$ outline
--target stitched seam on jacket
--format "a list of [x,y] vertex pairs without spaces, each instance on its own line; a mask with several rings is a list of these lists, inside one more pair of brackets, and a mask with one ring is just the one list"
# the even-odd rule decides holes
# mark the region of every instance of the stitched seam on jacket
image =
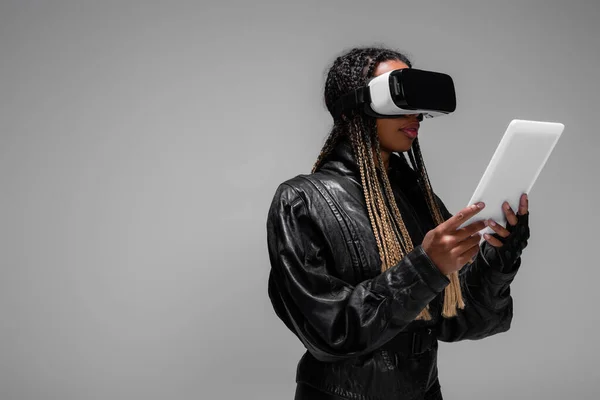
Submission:
[[334,215],[342,232],[344,240],[351,252],[352,265],[354,274],[356,275],[358,269],[362,270],[356,253],[357,251],[353,240],[351,236],[349,228],[338,207],[334,203],[333,199],[320,182],[306,176],[300,176],[312,184],[316,188],[327,203],[330,209]]
[[[339,210],[333,203],[333,201],[329,193],[324,192],[325,189],[321,190],[319,186],[324,186],[319,182],[318,184],[312,179],[306,176],[299,176],[302,178],[310,182],[321,194],[326,201],[337,220],[347,245],[352,249],[357,250],[354,246],[354,241],[348,241],[342,222],[345,222]],[[377,307],[376,312],[379,312],[380,308],[386,306],[388,303],[396,300],[394,295],[392,299],[368,287],[365,289],[382,299]],[[358,268],[363,272],[361,278],[364,278],[364,272],[355,254],[352,253],[353,267]],[[384,331],[388,326],[390,321],[387,314],[384,312],[383,317],[384,322],[380,332]],[[354,272],[357,272],[355,268]]]
[[338,207],[340,210],[346,217],[346,221],[354,243],[360,261],[360,265],[363,279],[370,275],[370,271],[367,267],[368,263],[364,248],[363,247],[357,233],[358,229],[354,220],[345,212]]

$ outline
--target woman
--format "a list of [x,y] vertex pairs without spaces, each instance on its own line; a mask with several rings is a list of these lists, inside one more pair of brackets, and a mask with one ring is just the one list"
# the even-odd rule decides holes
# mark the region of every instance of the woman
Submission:
[[[477,221],[457,230],[464,220],[474,217],[482,208],[468,207],[453,216],[431,188],[417,139],[422,115],[409,115],[398,118],[374,118],[353,110],[334,120],[333,128],[310,174],[297,175],[279,185],[272,200],[267,221],[268,248],[271,265],[268,293],[276,314],[301,341],[307,350],[299,361],[296,373],[296,399],[442,399],[437,367],[438,340],[449,342],[467,339],[480,339],[509,330],[514,307],[509,287],[521,264],[520,256],[529,236],[527,196],[522,195],[518,213],[509,208],[504,210],[508,223],[506,228],[489,223],[495,233],[480,244],[480,232],[489,221]],[[391,70],[413,67],[405,55],[389,49],[370,47],[352,49],[336,59],[328,72],[325,87],[325,104],[333,116],[333,103],[342,95],[367,83],[369,79]]]

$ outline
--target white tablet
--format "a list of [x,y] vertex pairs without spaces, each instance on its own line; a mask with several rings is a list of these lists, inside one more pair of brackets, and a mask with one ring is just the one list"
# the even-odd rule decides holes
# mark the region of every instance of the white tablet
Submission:
[[[467,205],[468,206],[480,201],[485,203],[486,207],[473,217],[461,224],[459,228],[479,220],[492,219],[505,228],[507,221],[501,206],[507,200],[513,211],[518,214],[519,202],[522,193],[529,193],[564,130],[564,125],[560,123],[522,120],[514,119],[509,124],[476,189]],[[490,227],[486,227],[479,233],[496,233]],[[482,235],[481,243],[485,240]]]

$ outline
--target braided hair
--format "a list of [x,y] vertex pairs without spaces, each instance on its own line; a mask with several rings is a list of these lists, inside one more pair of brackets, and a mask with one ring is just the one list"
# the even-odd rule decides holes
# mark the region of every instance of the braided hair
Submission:
[[[317,172],[328,154],[334,149],[340,138],[349,137],[360,172],[360,176],[368,213],[380,255],[382,272],[397,264],[414,247],[396,203],[382,157],[375,118],[364,114],[356,110],[351,110],[340,118],[335,118],[333,126],[312,169],[311,173]],[[340,96],[366,84],[373,75],[375,69],[381,61],[400,60],[412,69],[412,64],[407,56],[397,51],[381,47],[355,47],[337,57],[329,69],[325,84],[324,97],[325,105],[331,114],[334,103]],[[427,172],[425,167],[417,137],[408,152],[412,167],[420,177],[418,183],[430,210],[436,226],[442,223],[444,219],[435,200]],[[446,287],[442,315],[447,318],[457,315],[457,307],[463,309],[465,305],[463,300],[457,271],[449,274],[450,284]],[[415,319],[432,320],[428,304]],[[405,157],[400,158],[406,163]]]

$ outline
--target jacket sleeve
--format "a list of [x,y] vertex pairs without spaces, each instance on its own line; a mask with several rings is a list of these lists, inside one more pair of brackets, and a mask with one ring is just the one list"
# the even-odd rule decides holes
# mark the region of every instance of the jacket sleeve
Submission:
[[[372,279],[365,280],[354,286],[335,276],[335,270],[338,266],[333,265],[331,241],[326,239],[328,230],[315,223],[315,212],[310,212],[304,199],[294,187],[283,183],[278,188],[272,201],[267,220],[267,237],[269,257],[271,266],[268,285],[268,294],[276,314],[299,339],[314,357],[322,361],[336,361],[354,357],[374,351],[401,331],[451,282],[431,261],[420,246],[411,251],[397,264]],[[346,248],[336,248],[337,252]]]
[[[480,339],[509,330],[513,315],[513,299],[510,293],[510,286],[521,265],[520,251],[510,259],[499,256],[507,249],[492,247],[487,241],[483,241],[473,262],[465,265],[459,272],[461,288],[465,304],[465,309],[458,309],[458,316],[449,318],[441,317],[438,323],[438,340],[446,342],[453,342],[467,339],[474,340]],[[452,216],[443,203],[436,194],[436,199],[440,205],[440,209],[446,221]]]

